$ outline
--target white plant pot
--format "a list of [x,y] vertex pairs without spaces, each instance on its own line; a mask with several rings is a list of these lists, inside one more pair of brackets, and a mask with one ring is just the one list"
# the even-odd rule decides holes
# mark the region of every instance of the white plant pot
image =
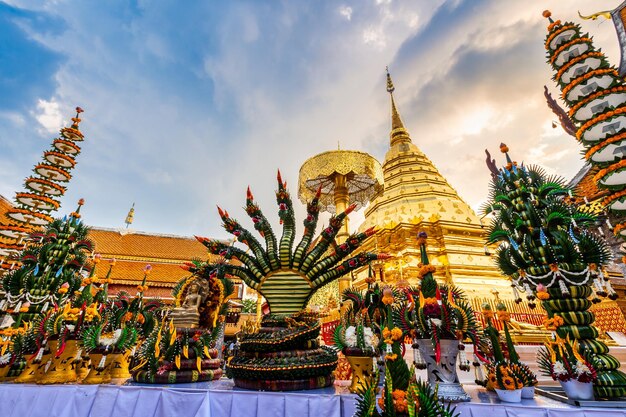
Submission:
[[530,386],[532,387],[524,387],[522,388],[521,397],[523,399],[533,399],[535,394],[535,386]]
[[593,384],[590,382],[585,383],[574,380],[568,381],[559,381],[564,390],[568,398],[572,400],[594,400],[593,388]]
[[504,402],[510,402],[512,403],[521,402],[522,390],[522,389],[511,390],[507,390],[495,389],[496,392],[500,400]]

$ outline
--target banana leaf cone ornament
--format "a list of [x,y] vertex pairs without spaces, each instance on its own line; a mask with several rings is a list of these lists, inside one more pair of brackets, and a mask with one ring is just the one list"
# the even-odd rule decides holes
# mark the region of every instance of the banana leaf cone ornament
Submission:
[[64,343],[63,349],[60,349],[59,340],[50,340],[50,349],[53,354],[50,356],[51,363],[45,369],[44,375],[36,381],[39,384],[54,384],[75,382],[78,377],[73,363],[77,349],[77,340],[69,340]]
[[[218,211],[226,231],[234,235],[237,241],[248,247],[247,251],[216,240],[196,237],[211,253],[223,257],[226,262],[208,263],[196,266],[194,272],[210,274],[212,270],[238,277],[249,286],[262,294],[269,304],[271,314],[264,317],[258,332],[241,338],[239,351],[228,363],[227,370],[233,377],[237,386],[250,389],[281,390],[315,389],[332,384],[332,373],[337,364],[337,354],[333,350],[320,346],[317,340],[321,327],[316,317],[302,313],[310,297],[321,287],[358,268],[366,266],[373,260],[387,258],[387,255],[362,252],[355,256],[349,257],[367,237],[375,233],[375,229],[353,234],[341,245],[334,241],[345,219],[356,208],[352,204],[342,213],[332,216],[317,238],[313,240],[318,220],[321,189],[307,206],[307,215],[304,221],[304,234],[299,243],[295,244],[296,225],[293,204],[286,184],[278,171],[276,198],[282,233],[279,238],[273,231],[266,217],[256,203],[249,188],[246,194],[246,210],[264,243],[257,239],[226,211],[218,207]],[[235,259],[238,264],[228,262]]]

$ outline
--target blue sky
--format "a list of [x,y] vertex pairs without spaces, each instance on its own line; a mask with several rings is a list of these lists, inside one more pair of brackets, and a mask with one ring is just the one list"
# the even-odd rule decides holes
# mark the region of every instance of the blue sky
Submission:
[[[280,168],[296,199],[299,166],[309,157],[338,147],[369,152],[382,161],[388,147],[389,101],[384,82],[384,67],[389,65],[396,87],[395,98],[413,140],[474,208],[486,198],[488,181],[483,148],[497,152],[499,142],[506,141],[516,159],[539,164],[570,179],[582,165],[576,141],[549,125],[555,119],[543,100],[543,84],[555,91],[543,46],[547,23],[540,13],[548,7],[556,18],[578,21],[577,10],[584,14],[615,7],[616,1],[576,1],[433,0],[168,2],[164,1],[16,1],[0,2],[0,194],[11,200],[60,127],[67,124],[77,104],[84,109],[82,128],[86,139],[60,212],[69,212],[80,197],[85,198],[84,220],[100,227],[121,227],[131,203],[136,202],[135,229],[152,232],[225,237],[214,206],[218,204],[243,221],[246,186],[250,186],[267,214],[274,212],[275,172]],[[618,48],[612,22],[581,22],[615,64],[619,60]],[[350,226],[358,226],[359,212]]]

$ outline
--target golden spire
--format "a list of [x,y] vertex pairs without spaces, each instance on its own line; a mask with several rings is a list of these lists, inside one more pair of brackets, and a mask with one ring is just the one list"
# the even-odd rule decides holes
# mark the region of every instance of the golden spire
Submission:
[[128,228],[131,223],[132,225],[134,218],[134,207],[135,203],[133,202],[132,206],[129,211],[126,218],[125,222],[126,224],[126,228]]
[[387,91],[389,92],[391,99],[391,117],[392,121],[391,130],[390,134],[391,146],[401,143],[410,143],[411,141],[409,134],[405,128],[395,104],[393,93],[395,89],[390,75],[387,67],[386,69],[387,73]]

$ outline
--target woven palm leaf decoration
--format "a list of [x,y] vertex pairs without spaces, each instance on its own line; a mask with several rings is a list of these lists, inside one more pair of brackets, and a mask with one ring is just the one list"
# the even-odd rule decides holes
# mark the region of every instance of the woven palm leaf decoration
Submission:
[[[307,205],[307,216],[304,221],[304,235],[294,251],[295,235],[295,219],[292,201],[286,185],[278,171],[278,187],[276,194],[278,213],[283,229],[280,239],[274,233],[267,219],[255,202],[251,192],[248,188],[246,203],[246,212],[250,216],[255,228],[265,241],[264,245],[227,212],[217,207],[225,229],[236,237],[237,241],[247,245],[249,252],[217,240],[200,237],[196,238],[207,247],[210,253],[221,256],[227,260],[238,260],[242,265],[227,264],[204,264],[202,268],[224,268],[226,273],[241,278],[247,285],[261,293],[268,301],[272,314],[294,314],[304,309],[307,301],[316,290],[351,271],[367,264],[373,260],[387,258],[385,254],[364,253],[345,259],[359,247],[363,240],[374,233],[374,229],[353,234],[341,245],[336,244],[335,239],[345,218],[355,208],[352,204],[344,212],[332,217],[317,239],[313,240],[319,213],[318,201],[320,193]],[[316,242],[312,248],[307,251],[312,242]]]

